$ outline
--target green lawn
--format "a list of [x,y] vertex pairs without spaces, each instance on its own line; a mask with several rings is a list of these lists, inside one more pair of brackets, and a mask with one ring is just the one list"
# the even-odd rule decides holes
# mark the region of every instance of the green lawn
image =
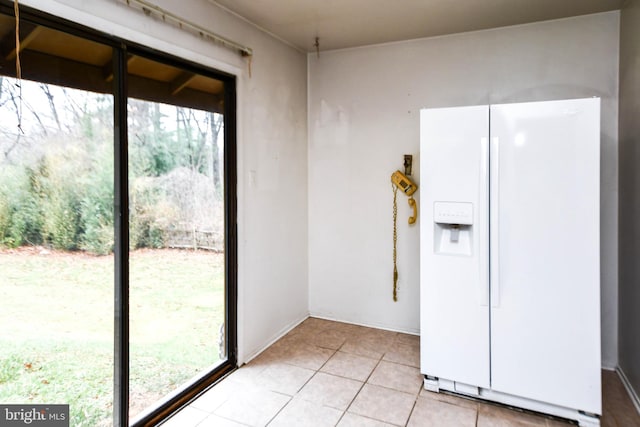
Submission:
[[[0,403],[70,403],[72,426],[110,425],[113,387],[113,256],[99,257],[77,253],[49,252],[34,248],[25,248],[15,251],[0,250]],[[130,324],[131,346],[131,414],[135,415],[159,398],[218,361],[218,330],[224,318],[224,255],[204,251],[142,250],[131,254]]]

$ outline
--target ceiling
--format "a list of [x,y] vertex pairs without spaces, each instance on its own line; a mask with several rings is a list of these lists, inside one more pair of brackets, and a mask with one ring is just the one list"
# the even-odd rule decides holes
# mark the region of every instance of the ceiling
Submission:
[[315,52],[315,38],[319,37],[319,50],[330,50],[464,32],[540,21],[601,12],[619,9],[623,0],[293,0],[209,0],[247,19],[263,29],[303,51]]

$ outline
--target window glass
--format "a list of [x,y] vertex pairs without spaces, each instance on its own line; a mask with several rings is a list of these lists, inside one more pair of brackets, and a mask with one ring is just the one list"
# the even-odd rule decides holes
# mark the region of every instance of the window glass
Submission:
[[194,379],[225,359],[225,272],[223,152],[223,117],[220,113],[223,86],[221,82],[140,57],[132,57],[129,61],[129,90],[131,95],[144,98],[130,98],[128,104],[129,149],[130,321],[130,416],[134,418],[171,392],[190,383]]
[[[0,402],[22,404],[70,404],[71,426],[111,425],[113,406],[113,295],[114,272],[113,169],[113,96],[109,93],[110,84],[104,83],[103,63],[111,60],[112,48],[49,29],[23,23],[24,37],[31,35],[31,42],[21,53],[23,80],[15,79],[15,51],[5,54],[10,66],[0,67],[0,92],[0,295]],[[14,20],[0,15],[0,35],[5,36],[15,30]],[[79,59],[73,47],[93,50],[92,63]]]

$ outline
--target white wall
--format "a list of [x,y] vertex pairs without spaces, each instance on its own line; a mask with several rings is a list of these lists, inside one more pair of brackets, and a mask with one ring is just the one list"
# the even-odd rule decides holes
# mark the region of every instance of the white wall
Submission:
[[620,222],[619,226],[620,246],[619,278],[620,282],[620,320],[619,365],[635,394],[636,404],[640,411],[640,334],[640,265],[638,261],[640,254],[640,225],[637,220],[640,216],[640,167],[640,105],[640,0],[633,0],[625,2],[621,13],[620,46],[620,184]]
[[252,76],[248,75],[246,61],[233,52],[170,25],[152,19],[120,2],[109,0],[21,0],[21,4],[30,6],[132,41],[214,68],[238,75],[238,153],[239,357],[241,362],[255,354],[286,330],[308,315],[307,258],[307,132],[306,122],[307,72],[305,55],[285,45],[231,14],[204,0],[157,0],[156,4],[184,18],[253,49]]
[[617,362],[617,170],[618,46],[619,11],[512,27],[353,49],[309,55],[309,306],[312,315],[412,332],[419,331],[419,224],[411,227],[405,223],[410,211],[405,196],[399,195],[398,262],[399,276],[399,302],[392,302],[392,191],[388,176],[395,170],[402,168],[403,154],[414,154],[414,177],[419,178],[419,108],[600,96],[602,100],[601,192],[603,365],[613,367]]

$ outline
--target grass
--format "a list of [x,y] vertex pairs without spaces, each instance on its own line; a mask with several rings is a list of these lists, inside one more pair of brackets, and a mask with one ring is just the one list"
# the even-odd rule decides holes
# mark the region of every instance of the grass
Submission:
[[[71,426],[111,425],[113,384],[113,256],[98,257],[77,253],[46,252],[33,247],[14,251],[0,251],[0,375],[0,403],[70,403]],[[218,361],[218,330],[224,318],[224,255],[201,251],[147,250],[132,252],[130,275],[130,347],[130,412],[133,417],[158,399]]]

